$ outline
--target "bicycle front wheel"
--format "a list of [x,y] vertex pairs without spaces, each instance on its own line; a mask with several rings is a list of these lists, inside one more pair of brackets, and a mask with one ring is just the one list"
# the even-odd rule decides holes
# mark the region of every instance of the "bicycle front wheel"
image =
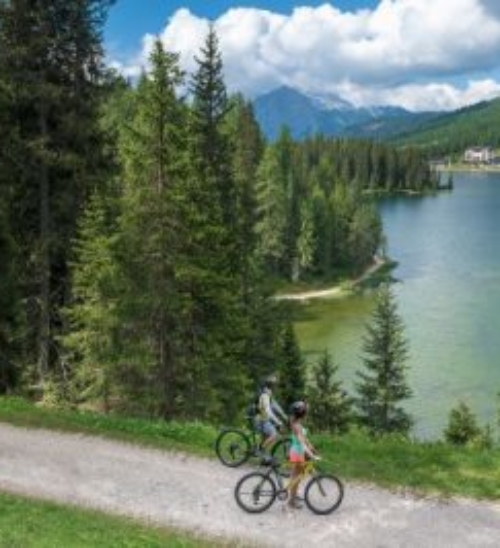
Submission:
[[305,501],[309,509],[316,514],[324,515],[329,514],[336,510],[341,504],[344,494],[344,489],[341,481],[333,475],[325,474],[321,474],[312,478],[307,484],[304,495]]
[[269,476],[259,472],[252,472],[242,477],[236,485],[234,493],[237,504],[245,511],[251,513],[260,513],[265,511],[272,505],[276,498],[277,494],[276,486]]
[[218,437],[215,444],[215,451],[220,461],[225,465],[229,467],[238,467],[248,460],[250,453],[251,444],[249,439],[242,431],[235,429],[229,429],[221,432]]

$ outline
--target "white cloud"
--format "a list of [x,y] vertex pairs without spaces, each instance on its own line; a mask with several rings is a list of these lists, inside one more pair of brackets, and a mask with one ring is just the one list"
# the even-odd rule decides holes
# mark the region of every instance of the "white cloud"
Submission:
[[349,98],[350,102],[358,106],[367,105],[397,105],[412,111],[453,110],[485,100],[489,100],[500,96],[500,83],[490,79],[469,81],[464,89],[447,83],[408,84],[390,88],[381,88],[365,87],[346,82],[341,85],[337,91],[339,95]]
[[[496,1],[487,0],[382,0],[374,10],[343,12],[328,2],[318,7],[298,7],[289,15],[280,15],[267,11],[248,8],[230,9],[214,21],[223,55],[227,87],[252,96],[284,84],[318,95],[336,93],[345,99],[358,105],[393,104],[417,110],[455,108],[500,94],[500,85],[490,78],[479,80],[477,75],[491,72],[500,67],[500,10]],[[187,9],[180,9],[172,15],[160,37],[167,48],[180,53],[183,67],[190,73],[195,67],[194,56],[198,55],[208,28],[208,21],[194,15]],[[142,57],[145,63],[153,37],[145,36]]]

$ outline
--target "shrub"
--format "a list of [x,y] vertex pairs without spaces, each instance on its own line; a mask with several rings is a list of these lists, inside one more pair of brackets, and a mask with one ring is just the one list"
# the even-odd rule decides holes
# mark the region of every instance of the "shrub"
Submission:
[[477,423],[477,418],[465,402],[461,401],[458,405],[450,411],[448,423],[447,427],[444,432],[446,441],[455,445],[465,445],[473,442],[479,438],[481,434],[481,430]]

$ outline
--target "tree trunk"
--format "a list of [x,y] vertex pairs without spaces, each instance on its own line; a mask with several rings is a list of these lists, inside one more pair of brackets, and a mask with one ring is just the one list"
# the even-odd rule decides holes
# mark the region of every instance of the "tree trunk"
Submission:
[[[39,338],[38,361],[38,369],[39,381],[43,384],[49,367],[50,345],[51,326],[50,325],[50,217],[49,194],[49,176],[47,162],[43,152],[40,164],[40,174],[39,197],[40,201],[39,266],[40,293],[39,306],[40,310],[39,321]],[[39,118],[40,134],[45,149],[48,134],[47,125],[47,115],[45,105],[40,106]]]

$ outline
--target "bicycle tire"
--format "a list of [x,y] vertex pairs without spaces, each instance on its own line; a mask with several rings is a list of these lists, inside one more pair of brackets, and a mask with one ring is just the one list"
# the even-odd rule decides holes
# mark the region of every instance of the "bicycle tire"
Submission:
[[[290,437],[286,437],[279,440],[275,443],[271,450],[271,454],[274,459],[281,464],[288,462],[290,445],[291,445],[291,441]],[[290,477],[290,469],[285,466],[280,466],[276,471],[283,477]]]
[[252,472],[242,477],[235,486],[234,495],[237,503],[240,508],[249,513],[261,513],[268,509],[275,501],[277,494],[277,489],[273,480],[267,475],[260,472]]
[[320,474],[313,477],[308,483],[305,488],[304,497],[306,504],[310,510],[316,514],[323,515],[329,514],[336,510],[340,505],[344,496],[344,488],[342,482],[335,476],[328,474]]
[[245,433],[237,429],[226,429],[220,433],[216,440],[215,447],[215,451],[219,459],[225,466],[232,467],[238,467],[247,461],[250,456],[251,442]]

